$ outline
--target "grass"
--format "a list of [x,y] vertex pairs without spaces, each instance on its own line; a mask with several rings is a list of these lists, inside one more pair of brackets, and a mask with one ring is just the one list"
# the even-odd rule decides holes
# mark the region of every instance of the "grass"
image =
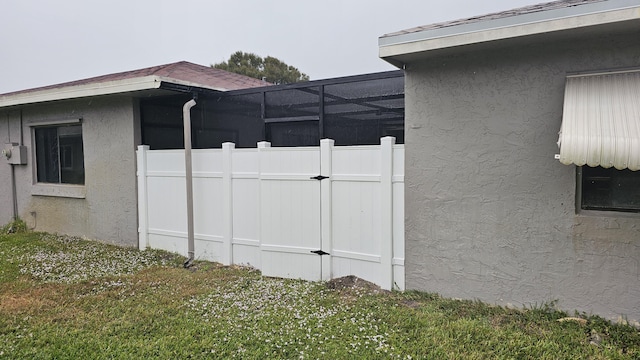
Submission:
[[0,235],[0,358],[15,359],[207,358],[272,359],[316,358],[331,359],[361,358],[366,359],[640,359],[640,332],[633,327],[612,324],[600,318],[581,316],[581,320],[556,321],[569,315],[544,305],[526,310],[507,309],[478,302],[445,299],[433,294],[414,292],[386,292],[358,279],[349,278],[323,283],[267,278],[252,269],[201,262],[189,269],[181,268],[183,258],[163,252],[120,248],[78,238],[40,233],[18,232]]

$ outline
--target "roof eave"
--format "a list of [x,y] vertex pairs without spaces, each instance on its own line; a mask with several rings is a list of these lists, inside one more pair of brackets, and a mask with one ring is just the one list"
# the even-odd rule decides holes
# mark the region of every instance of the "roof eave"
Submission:
[[22,92],[0,96],[0,108],[38,103],[81,98],[104,95],[110,95],[134,92],[137,91],[157,89],[161,86],[162,79],[157,76],[146,76],[142,77],[105,82],[77,85],[64,87]]
[[513,16],[510,20],[511,24],[505,25],[505,21],[493,20],[484,21],[481,25],[475,24],[476,30],[464,31],[464,26],[453,26],[443,29],[427,30],[416,33],[396,35],[380,38],[379,57],[399,67],[404,63],[407,56],[414,58],[429,57],[430,53],[437,50],[450,49],[470,45],[496,42],[503,40],[574,30],[624,22],[640,20],[640,6],[636,5],[623,8],[590,12],[571,16],[518,23],[519,16]]
[[190,88],[203,89],[217,91],[226,91],[231,90],[226,88],[218,86],[204,86],[200,84],[193,82],[166,77],[158,77],[158,80],[164,83],[168,83]]

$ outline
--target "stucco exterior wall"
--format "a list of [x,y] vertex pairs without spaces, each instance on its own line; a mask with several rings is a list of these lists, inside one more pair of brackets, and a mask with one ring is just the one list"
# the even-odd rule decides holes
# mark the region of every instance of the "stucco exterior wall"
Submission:
[[[16,175],[19,215],[28,225],[36,230],[84,236],[106,242],[130,246],[137,246],[137,227],[135,146],[139,143],[139,125],[133,120],[138,118],[136,100],[129,97],[106,97],[27,106],[22,109],[22,116],[24,144],[28,147],[28,164],[16,166]],[[82,125],[85,177],[85,198],[33,195],[32,191],[35,177],[32,132],[33,127],[44,122],[55,122],[82,118]],[[0,121],[5,121],[4,128],[0,128],[0,137],[7,137],[7,121],[11,129],[11,141],[18,142],[17,136],[20,122],[20,109],[2,113]],[[2,180],[0,184],[0,200],[2,204],[0,211],[0,223],[7,223],[11,218],[11,184]],[[10,166],[0,163],[0,180],[10,175]]]
[[566,73],[640,66],[640,32],[623,36],[595,37],[478,52],[427,60],[406,66],[406,178],[406,288],[436,292],[448,297],[475,299],[503,305],[529,306],[557,300],[559,308],[597,314],[613,319],[623,315],[630,320],[640,320],[640,218],[637,214],[575,212],[576,167],[561,165],[553,156],[559,152],[556,143],[561,122]]
[[[13,214],[12,187],[11,186],[11,167],[5,157],[3,155],[0,159],[0,225],[3,225],[12,220]],[[19,143],[19,124],[11,122],[8,114],[0,112],[0,150],[4,148],[5,144],[12,143]]]

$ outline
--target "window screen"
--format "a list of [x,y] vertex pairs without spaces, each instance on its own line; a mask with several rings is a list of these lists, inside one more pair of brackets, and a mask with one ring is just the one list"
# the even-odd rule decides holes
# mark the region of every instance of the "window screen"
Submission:
[[64,126],[41,127],[35,128],[37,175],[37,181],[43,183],[84,184],[85,178],[82,133],[82,125],[66,125]]
[[620,170],[613,168],[606,169],[601,167],[589,167],[585,166],[581,168],[581,184],[582,188],[581,201],[581,208],[589,210],[607,210],[633,212],[640,212],[640,171]]

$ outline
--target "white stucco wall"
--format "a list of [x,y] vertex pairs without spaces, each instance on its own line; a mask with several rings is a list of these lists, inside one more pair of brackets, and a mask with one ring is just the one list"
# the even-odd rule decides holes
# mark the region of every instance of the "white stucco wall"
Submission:
[[436,292],[448,297],[479,299],[490,303],[528,306],[558,300],[559,308],[599,314],[608,318],[627,317],[631,320],[640,320],[640,220],[639,214],[577,215],[575,207],[575,167],[563,165],[553,158],[558,151],[556,143],[562,116],[565,76],[569,72],[640,66],[640,33],[623,36],[596,37],[479,52],[430,60],[408,65],[406,72],[406,277],[407,288]]
[[[84,236],[101,241],[131,246],[137,245],[136,181],[135,172],[135,147],[139,142],[139,125],[133,120],[137,118],[137,102],[129,97],[101,97],[92,99],[60,102],[27,106],[22,109],[24,143],[28,148],[29,161],[27,165],[16,166],[16,173],[19,213],[29,226],[38,230]],[[32,186],[34,182],[33,159],[32,126],[44,122],[60,121],[82,118],[85,174],[85,187],[86,197],[82,199],[51,196],[32,195]],[[18,142],[20,109],[0,112],[0,141],[7,137],[7,121],[11,130],[11,141]],[[3,180],[0,184],[0,223],[7,223],[11,217],[11,184]],[[0,180],[8,178],[11,168],[3,162],[0,166]]]

